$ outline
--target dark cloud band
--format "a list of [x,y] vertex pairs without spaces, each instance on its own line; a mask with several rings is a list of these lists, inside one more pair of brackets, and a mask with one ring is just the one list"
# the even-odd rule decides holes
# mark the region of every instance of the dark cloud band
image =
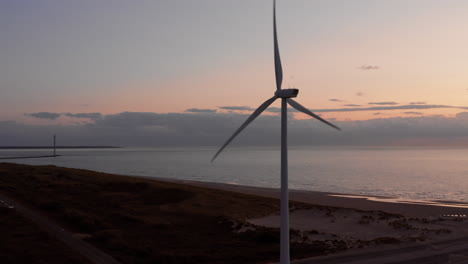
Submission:
[[[309,109],[313,112],[348,112],[371,111],[375,111],[396,110],[402,110],[425,109],[429,109],[448,108],[452,108],[459,109],[468,110],[468,107],[463,107],[443,105],[403,105],[399,106],[380,106],[372,107],[350,108],[346,108],[324,109]],[[270,107],[265,111],[273,113],[277,113],[281,111],[281,109],[277,107]],[[288,109],[288,111],[295,112],[295,109]]]
[[247,106],[221,106],[217,108],[219,108],[219,109],[235,111],[251,111],[256,110]]
[[394,102],[370,102],[367,104],[374,105],[398,105],[398,103]]
[[203,109],[195,108],[191,108],[186,110],[185,111],[185,112],[196,113],[215,113],[218,111],[215,109]]
[[363,65],[359,67],[358,68],[358,69],[363,70],[378,70],[380,67],[377,65]]
[[60,113],[44,112],[39,112],[35,113],[26,113],[25,116],[28,116],[41,119],[54,120],[60,117],[61,115]]
[[102,114],[100,113],[66,113],[65,116],[75,118],[84,118],[88,119],[97,120],[102,118]]
[[[217,146],[225,141],[239,125],[246,120],[249,114],[231,113],[201,113],[195,115],[191,113],[172,113],[125,112],[117,114],[104,115],[93,123],[66,125],[30,125],[13,122],[0,121],[0,145],[44,145],[44,139],[49,139],[52,133],[57,133],[66,145],[105,145],[128,146]],[[289,127],[290,139],[291,144],[312,145],[379,145],[392,144],[401,141],[417,140],[439,138],[450,140],[458,140],[465,137],[468,145],[466,134],[468,127],[468,111],[459,113],[455,117],[433,116],[421,116],[386,118],[380,118],[356,121],[334,121],[342,128],[343,132],[337,132],[313,119],[296,119],[291,115]],[[232,143],[236,145],[276,145],[280,132],[278,125],[281,118],[277,115],[261,115],[255,122]],[[432,107],[427,105],[412,105],[412,107]]]

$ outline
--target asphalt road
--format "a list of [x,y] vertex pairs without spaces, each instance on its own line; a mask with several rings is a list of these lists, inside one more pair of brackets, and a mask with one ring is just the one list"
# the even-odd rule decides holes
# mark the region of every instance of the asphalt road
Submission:
[[91,245],[76,237],[70,232],[64,229],[52,220],[41,213],[28,207],[23,205],[19,202],[0,193],[0,206],[2,206],[15,210],[38,225],[38,227],[49,233],[49,234],[57,239],[86,258],[92,263],[97,264],[121,264],[111,256]]

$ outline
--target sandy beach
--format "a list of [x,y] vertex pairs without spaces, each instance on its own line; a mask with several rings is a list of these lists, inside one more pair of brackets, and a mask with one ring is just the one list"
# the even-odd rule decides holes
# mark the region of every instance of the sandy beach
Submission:
[[[402,249],[403,253],[407,248],[422,244],[432,248],[434,243],[456,240],[458,244],[468,243],[468,204],[463,202],[445,201],[416,201],[399,199],[395,197],[384,197],[297,190],[290,190],[290,200],[318,206],[310,208],[292,208],[290,214],[290,227],[298,232],[295,237],[293,232],[292,239],[331,241],[336,240],[345,241],[347,249],[345,253],[334,254],[340,259],[341,255],[358,254],[357,263],[363,263],[366,258],[366,253],[384,252],[388,250]],[[230,184],[184,181],[164,180],[197,186],[201,186],[273,198],[279,198],[280,193],[278,189],[234,185]],[[280,214],[275,214],[264,217],[248,220],[254,225],[279,228]],[[447,259],[436,259],[434,263],[468,263],[468,256],[464,256],[455,262],[450,259],[451,254],[447,254]],[[412,256],[397,256],[393,251],[390,263],[398,263],[408,261]],[[297,263],[319,263],[321,258],[312,258],[310,262],[304,260]],[[334,263],[329,257],[324,257],[325,263]],[[420,262],[414,259],[413,263],[427,263],[424,257]],[[426,251],[429,249],[425,247],[414,251]],[[348,261],[343,262],[337,261],[336,263],[347,263]],[[375,263],[371,259],[369,263]]]
[[[415,201],[400,199],[393,197],[371,196],[352,194],[347,194],[300,190],[289,190],[290,200],[307,203],[327,206],[331,206],[364,210],[381,210],[390,213],[401,214],[410,217],[438,217],[442,215],[449,215],[453,214],[468,215],[468,203],[448,201]],[[166,181],[218,189],[279,199],[280,194],[279,189],[257,187],[207,182],[201,182],[160,178],[143,177],[145,178],[162,180]]]
[[[14,199],[68,230],[75,237],[109,254],[122,263],[227,263],[274,263],[278,259],[279,225],[279,190],[273,189],[215,183],[124,176],[50,166],[34,166],[0,163],[0,193]],[[304,264],[310,259],[318,263],[346,263],[328,258],[350,254],[359,254],[353,259],[359,263],[371,259],[371,252],[382,250],[397,250],[404,254],[408,248],[418,246],[414,250],[425,256],[430,256],[434,243],[457,240],[456,247],[468,236],[468,209],[465,204],[446,201],[427,202],[403,201],[390,197],[373,197],[294,190],[290,190],[291,206],[290,219],[292,257]],[[25,234],[23,240],[14,243],[29,244]],[[393,252],[393,263],[399,263]],[[1,254],[13,254],[11,250]],[[448,252],[446,259],[453,255]]]

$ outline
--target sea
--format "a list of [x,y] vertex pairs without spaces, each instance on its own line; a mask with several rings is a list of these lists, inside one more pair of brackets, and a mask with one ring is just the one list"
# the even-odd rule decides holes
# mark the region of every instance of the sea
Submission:
[[[308,147],[289,147],[289,188],[293,189],[372,196],[381,196],[414,201],[445,201],[468,202],[468,148],[416,148],[388,147]],[[84,169],[117,174],[211,182],[263,187],[280,188],[280,150],[276,147],[229,147],[213,162],[209,162],[218,149],[214,147],[198,147],[196,148],[117,148],[95,149],[58,149],[56,153],[62,156],[45,158],[0,160],[0,162],[10,162],[35,165],[52,165]],[[0,149],[0,157],[52,155],[51,149]]]

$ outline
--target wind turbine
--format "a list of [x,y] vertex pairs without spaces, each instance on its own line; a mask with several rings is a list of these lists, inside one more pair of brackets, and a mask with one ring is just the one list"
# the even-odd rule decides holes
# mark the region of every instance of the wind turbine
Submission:
[[291,98],[297,97],[299,90],[294,88],[292,89],[281,89],[283,74],[281,62],[278,45],[276,25],[276,0],[273,0],[273,7],[274,58],[276,83],[276,90],[273,97],[269,99],[259,106],[222,146],[214,156],[211,161],[212,163],[216,158],[231,141],[246,127],[277,99],[281,98],[281,208],[280,239],[280,264],[290,264],[289,235],[289,208],[288,185],[288,165],[287,132],[287,104],[299,111],[313,117],[338,130],[341,130],[336,126],[323,119],[292,99]]

